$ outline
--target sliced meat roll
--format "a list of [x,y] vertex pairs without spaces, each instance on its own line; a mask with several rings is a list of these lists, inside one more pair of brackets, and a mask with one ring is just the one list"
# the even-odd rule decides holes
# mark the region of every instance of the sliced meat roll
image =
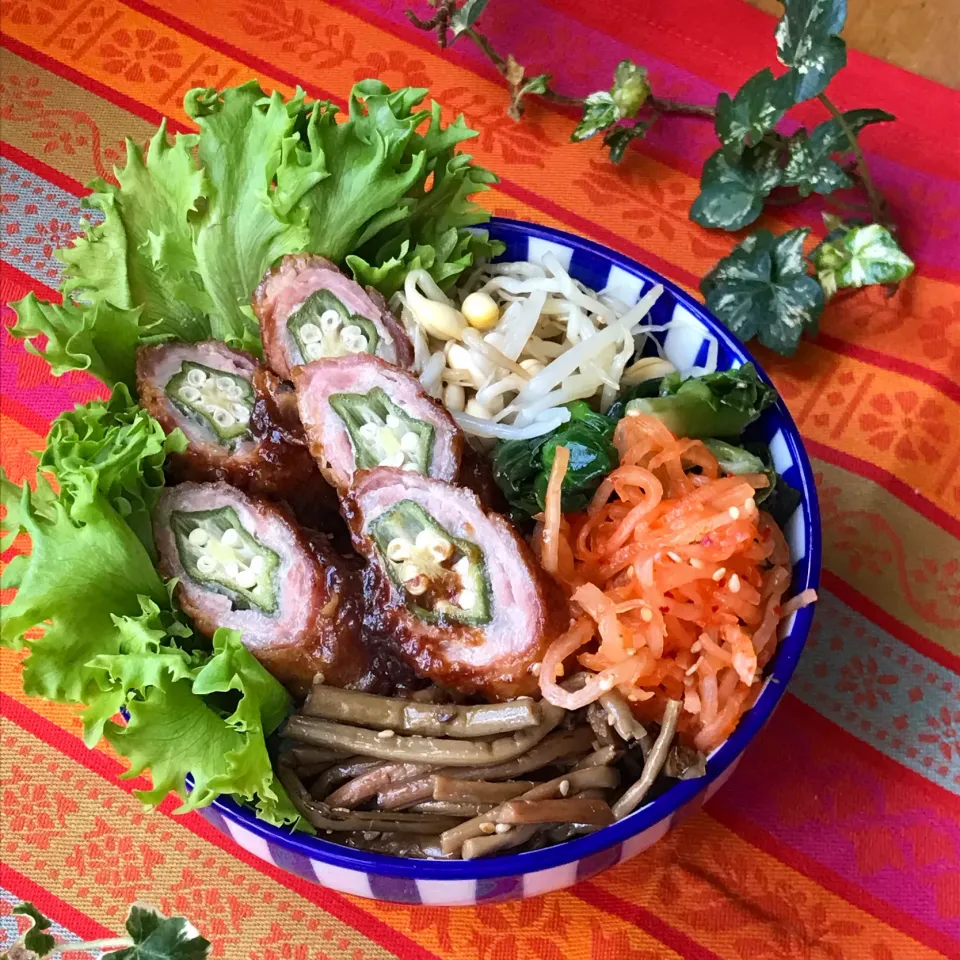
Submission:
[[306,694],[317,672],[334,686],[367,685],[369,661],[362,639],[362,587],[359,575],[319,538],[309,538],[282,507],[222,483],[203,484],[185,483],[165,491],[154,514],[154,533],[164,577],[178,578],[177,598],[200,632],[210,637],[219,626],[240,630],[242,642],[272,674],[298,694]]
[[472,492],[395,468],[380,468],[360,474],[344,506],[356,547],[369,561],[366,625],[386,642],[394,645],[420,675],[461,691],[501,699],[535,692],[538,681],[533,671],[551,641],[569,625],[568,603],[557,585],[542,570],[529,549],[503,517],[486,511]]
[[343,494],[352,486],[356,470],[381,466],[393,466],[450,482],[458,473],[464,436],[448,412],[427,395],[416,377],[368,354],[315,361],[294,370],[299,413],[311,450],[325,478]]
[[230,348],[219,340],[192,343],[171,343],[140,347],[137,360],[138,391],[141,403],[168,433],[179,427],[189,440],[188,449],[167,459],[173,480],[223,481],[252,492],[288,501],[304,522],[323,525],[338,512],[336,497],[319,473],[306,445],[292,390],[286,389],[248,353]]
[[407,367],[413,362],[413,350],[408,337],[377,291],[372,288],[364,289],[324,258],[308,255],[287,255],[262,281],[253,296],[253,308],[259,320],[266,362],[282,379],[291,380],[294,367],[321,358],[360,354],[373,355],[399,367]]

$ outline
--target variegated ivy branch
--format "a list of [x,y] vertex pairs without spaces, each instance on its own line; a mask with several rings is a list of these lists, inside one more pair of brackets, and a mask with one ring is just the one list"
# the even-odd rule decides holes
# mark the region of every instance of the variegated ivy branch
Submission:
[[[515,120],[522,118],[525,98],[532,96],[583,111],[570,139],[577,142],[601,134],[613,162],[620,163],[630,142],[642,138],[661,115],[682,114],[713,118],[720,147],[707,159],[701,175],[700,192],[690,210],[691,219],[707,228],[737,231],[756,221],[767,204],[780,206],[843,189],[860,188],[860,202],[850,205],[846,219],[824,215],[829,233],[807,258],[802,249],[810,228],[790,230],[778,237],[762,229],[747,237],[702,280],[701,288],[710,309],[744,341],[756,337],[765,345],[785,355],[794,353],[805,330],[814,333],[827,300],[839,291],[874,284],[895,285],[913,270],[913,262],[899,247],[887,203],[873,181],[857,136],[866,125],[895,120],[890,113],[870,107],[841,112],[825,93],[828,83],[846,63],[846,46],[839,34],[846,20],[846,0],[784,0],[784,13],[775,32],[779,61],[788,69],[778,77],[767,67],[750,77],[733,97],[721,92],[715,106],[684,103],[655,96],[644,67],[625,59],[616,66],[611,87],[579,99],[554,91],[548,72],[530,77],[510,53],[504,58],[477,25],[490,0],[427,0],[435,11],[426,21],[407,9],[406,14],[417,28],[436,31],[439,47],[445,48],[464,35],[477,45],[506,80],[510,95],[507,113]],[[794,105],[816,98],[831,115],[811,131],[801,126],[788,136],[774,129]]]

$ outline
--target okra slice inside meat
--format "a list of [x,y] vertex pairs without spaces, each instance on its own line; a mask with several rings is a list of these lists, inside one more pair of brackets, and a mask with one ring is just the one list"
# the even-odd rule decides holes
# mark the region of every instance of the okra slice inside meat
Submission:
[[236,609],[248,609],[255,607],[267,614],[274,614],[278,605],[276,576],[280,561],[277,553],[261,544],[244,529],[234,508],[228,506],[218,509],[191,512],[172,511],[170,521],[181,563],[191,578],[207,584],[230,597]]
[[327,289],[319,289],[311,293],[299,308],[292,312],[287,321],[287,326],[296,344],[303,362],[308,362],[325,357],[333,357],[363,353],[374,354],[379,341],[379,335],[373,321],[350,312],[340,299]]
[[255,397],[251,383],[243,377],[194,362],[184,360],[179,372],[173,375],[166,384],[165,393],[175,407],[185,415],[209,427],[222,443],[229,445],[251,437],[249,423]]
[[489,622],[492,618],[490,591],[483,551],[474,542],[453,536],[419,504],[412,500],[403,500],[379,516],[371,526],[370,531],[390,577],[405,592],[408,608],[416,617],[429,622],[450,620],[479,627]]
[[412,417],[391,401],[382,388],[376,387],[366,394],[340,393],[330,395],[330,404],[343,422],[350,436],[358,468],[373,468],[379,466],[400,467],[426,475],[430,470],[435,430],[432,425]]

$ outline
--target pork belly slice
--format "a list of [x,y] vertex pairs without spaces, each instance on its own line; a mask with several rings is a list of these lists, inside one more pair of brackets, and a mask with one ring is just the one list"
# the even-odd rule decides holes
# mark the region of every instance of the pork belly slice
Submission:
[[296,367],[320,358],[364,354],[376,356],[391,364],[405,368],[413,362],[413,347],[402,326],[392,314],[380,294],[372,288],[363,288],[325,258],[309,255],[287,255],[267,274],[253,295],[252,306],[259,320],[265,358],[269,367],[283,379],[290,380]]
[[536,692],[536,667],[548,646],[569,624],[568,602],[557,584],[543,572],[529,548],[504,517],[486,511],[473,492],[399,469],[382,467],[359,473],[343,507],[357,550],[369,560],[366,596],[368,629],[396,648],[419,675],[469,694],[478,693],[498,700]]
[[416,377],[368,354],[314,361],[295,370],[294,374],[299,412],[311,451],[327,481],[343,493],[351,488],[357,469],[370,469],[382,465],[393,466],[442,480],[454,480],[459,471],[464,436],[448,412],[426,394]]
[[322,673],[326,683],[337,686],[370,687],[370,661],[362,639],[362,587],[360,575],[320,537],[307,535],[284,508],[223,483],[200,484],[187,482],[165,491],[154,514],[154,533],[164,577],[178,579],[177,598],[200,632],[210,637],[219,626],[239,630],[243,643],[273,675],[299,696],[307,693],[317,673]]

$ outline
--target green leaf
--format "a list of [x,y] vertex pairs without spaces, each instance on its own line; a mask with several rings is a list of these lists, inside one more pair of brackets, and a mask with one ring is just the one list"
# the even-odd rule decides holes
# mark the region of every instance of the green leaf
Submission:
[[[198,266],[193,250],[193,216],[204,193],[204,177],[192,158],[199,137],[181,134],[168,143],[165,120],[150,142],[146,161],[139,146],[127,139],[127,166],[116,171],[118,187],[101,180],[93,182],[95,192],[83,200],[85,206],[103,211],[103,223],[86,226],[85,235],[59,254],[67,266],[63,292],[68,297],[95,304],[106,302],[120,309],[140,311],[140,324],[155,335],[195,341],[210,335],[210,328],[195,302],[202,300]],[[191,288],[195,294],[187,299],[180,295],[183,288]]]
[[45,932],[51,928],[51,921],[45,916],[30,902],[21,902],[12,908],[12,914],[30,917],[32,923],[13,945],[0,956],[0,960],[39,960],[49,954],[56,947],[56,941],[53,936]]
[[634,124],[619,126],[607,132],[604,137],[604,145],[609,148],[611,161],[617,164],[621,161],[630,142],[642,139],[656,120],[651,117],[644,120],[638,120]]
[[119,383],[108,402],[95,400],[60,415],[51,426],[40,462],[40,469],[51,472],[62,485],[71,483],[74,476],[82,476],[88,481],[90,489],[99,491],[136,534],[152,558],[156,560],[152,529],[152,512],[164,488],[163,466],[168,453],[186,449],[186,439],[179,430],[167,436],[161,425],[134,401],[125,385]]
[[566,513],[583,509],[602,480],[618,463],[618,452],[611,441],[616,421],[596,412],[582,400],[567,404],[572,419],[549,434],[527,440],[502,441],[497,444],[491,463],[495,480],[513,509],[522,518],[530,518],[543,510],[548,480],[558,446],[566,446],[570,452],[570,461],[561,490],[562,508]]
[[131,946],[106,954],[103,960],[202,960],[209,956],[212,944],[204,938],[182,917],[166,917],[149,904],[135,902],[131,907],[125,926],[133,942]]
[[588,95],[584,101],[583,114],[581,119],[571,135],[571,141],[577,142],[589,139],[599,132],[608,128],[619,121],[623,116],[612,95],[605,91],[598,91]]
[[802,250],[809,228],[798,228],[776,237],[767,230],[760,230],[748,237],[714,267],[700,284],[707,306],[732,332],[745,342],[756,336],[763,345],[785,355],[793,355],[805,329],[815,333],[824,304],[824,293],[819,283],[808,274]]
[[[145,803],[158,804],[171,791],[186,800],[179,812],[203,807],[225,792],[248,802],[258,802],[260,815],[274,823],[297,821],[298,815],[275,779],[265,740],[268,731],[275,729],[289,710],[289,699],[283,687],[247,651],[235,630],[219,629],[213,637],[213,655],[194,675],[194,679],[178,678],[169,672],[159,676],[160,683],[141,686],[142,694],[126,704],[130,719],[125,727],[109,723],[103,732],[117,752],[132,762],[126,777],[136,777],[149,768],[153,783],[152,790],[137,792]],[[184,781],[190,774],[194,785],[188,797]]]
[[[139,334],[139,309],[126,310],[103,301],[91,306],[80,306],[67,301],[61,305],[40,300],[31,292],[21,300],[10,304],[17,316],[17,324],[9,330],[13,336],[24,339],[27,351],[46,360],[55,377],[73,370],[84,370],[110,386],[121,382],[135,388],[135,351]],[[32,342],[41,335],[47,338],[43,349]]]
[[644,67],[639,65],[628,59],[624,59],[617,65],[614,75],[614,82],[610,92],[613,100],[622,118],[634,117],[647,101],[651,92],[647,71]]
[[[90,703],[101,693],[97,673],[85,665],[99,654],[120,653],[120,636],[111,615],[139,615],[141,595],[164,607],[169,602],[166,591],[141,541],[85,474],[70,474],[65,478],[60,496],[51,502],[41,495],[38,503],[26,484],[22,490],[9,482],[2,485],[3,503],[9,509],[3,525],[11,532],[14,523],[31,537],[32,547],[28,564],[22,570],[15,598],[4,607],[0,639],[3,645],[17,649],[26,645],[30,652],[24,663],[23,687],[27,694],[61,702]],[[25,639],[26,631],[42,626],[42,638]]]
[[765,68],[745,82],[732,99],[724,92],[717,98],[715,125],[716,132],[722,146],[724,156],[728,164],[735,165],[746,148],[758,146],[768,132],[773,130],[775,126],[793,104],[792,83],[788,75],[775,78],[770,68]]
[[752,364],[748,363],[736,368],[696,377],[683,379],[679,373],[671,374],[661,379],[657,396],[633,398],[626,405],[626,411],[635,410],[658,417],[676,436],[686,438],[739,437],[745,428],[759,417],[763,410],[775,402],[777,393],[759,378]]
[[903,251],[887,228],[875,223],[863,226],[855,226],[836,239],[823,241],[810,255],[816,269],[818,278],[826,296],[830,297],[839,289],[869,285],[897,283],[911,274],[915,264]]
[[779,144],[765,140],[756,146],[745,148],[739,162],[731,167],[721,149],[717,151],[706,161],[701,178],[701,191],[691,207],[690,218],[703,226],[735,231],[754,221],[762,213],[764,199],[781,182],[782,172],[779,162]]
[[791,74],[794,100],[798,103],[816,96],[823,92],[830,80],[846,63],[846,44],[839,36],[846,19],[846,0],[784,0],[784,14],[776,29],[779,62],[793,68]]
[[213,338],[256,348],[259,343],[258,328],[241,309],[272,263],[283,254],[306,249],[310,239],[305,212],[298,205],[305,195],[327,177],[324,153],[303,151],[294,128],[303,107],[304,94],[300,89],[288,102],[277,92],[267,99],[256,81],[222,91],[199,88],[187,91],[183,109],[200,127],[198,156],[210,187],[204,213],[197,230],[194,247],[198,270],[210,303],[210,328]]
[[[804,198],[812,193],[827,194],[836,189],[851,187],[853,181],[831,155],[838,152],[846,152],[852,148],[845,133],[835,118],[820,123],[809,135],[802,127],[788,140],[788,157],[783,176],[784,186],[796,186]],[[844,112],[843,116],[846,123],[855,135],[868,124],[895,120],[893,115],[878,109],[857,109]]]
[[450,27],[453,35],[450,41],[451,46],[460,34],[474,25],[488,4],[489,0],[466,0],[453,14],[450,20]]

